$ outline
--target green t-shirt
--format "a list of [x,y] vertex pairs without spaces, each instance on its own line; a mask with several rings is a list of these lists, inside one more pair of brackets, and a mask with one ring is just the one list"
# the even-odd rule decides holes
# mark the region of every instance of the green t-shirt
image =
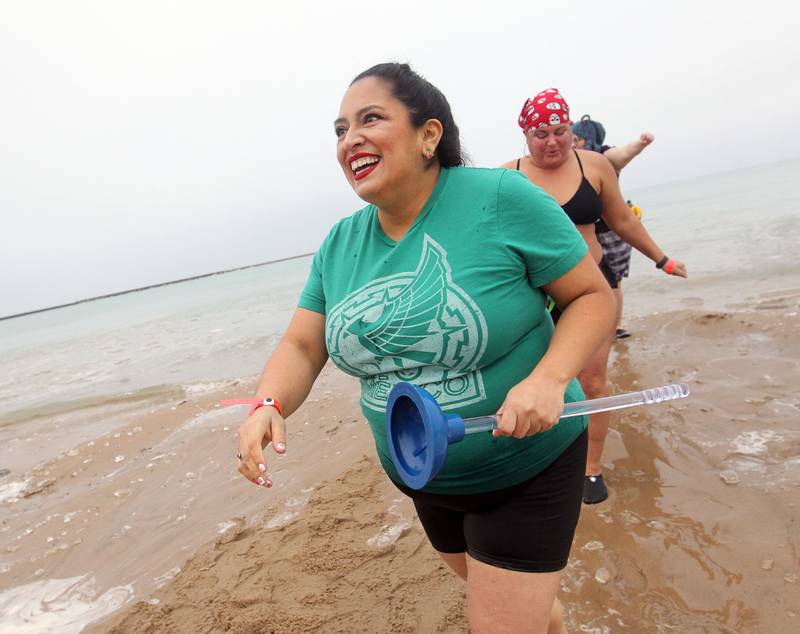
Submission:
[[[370,204],[334,226],[315,256],[309,277],[298,306],[324,314],[327,351],[336,366],[361,380],[361,408],[370,425],[382,465],[393,480],[402,481],[392,463],[385,430],[385,406],[392,386],[402,380],[427,388],[446,412],[455,412],[466,418],[496,413],[510,388],[528,376],[547,349],[553,328],[541,287],[570,271],[588,251],[583,238],[555,201],[521,174],[512,170],[456,167],[442,170],[434,190],[408,233],[397,243],[381,230],[376,207]],[[528,480],[549,465],[586,428],[586,417],[562,420],[549,431],[522,439],[492,437],[489,432],[472,434],[449,446],[445,466],[424,491],[436,493],[472,493],[497,490]],[[584,399],[579,383],[573,380],[565,393],[567,402]]]

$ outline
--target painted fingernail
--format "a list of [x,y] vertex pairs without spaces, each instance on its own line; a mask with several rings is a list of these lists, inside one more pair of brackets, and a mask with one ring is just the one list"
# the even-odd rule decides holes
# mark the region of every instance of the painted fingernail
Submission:
[[261,473],[263,473],[266,471],[266,467],[264,464],[260,464],[259,463],[258,468]]
[[257,479],[258,484],[263,486],[265,484],[265,480],[263,477],[259,476]]
[[268,480],[266,483],[267,488],[271,488],[273,485],[273,483],[272,482]]
[[277,443],[276,445],[276,449],[279,451],[285,451],[285,444],[283,443]]

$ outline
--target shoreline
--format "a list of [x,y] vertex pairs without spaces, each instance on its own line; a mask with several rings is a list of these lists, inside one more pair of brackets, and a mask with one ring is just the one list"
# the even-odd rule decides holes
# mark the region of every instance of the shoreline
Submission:
[[[636,332],[630,343],[617,346],[611,378],[612,391],[627,391],[674,380],[693,382],[694,396],[686,401],[625,411],[615,418],[605,457],[612,497],[601,505],[584,507],[561,591],[569,631],[686,631],[755,632],[792,631],[800,618],[794,607],[800,605],[798,535],[790,529],[800,518],[797,506],[775,502],[800,487],[800,461],[786,473],[785,462],[800,449],[800,435],[789,422],[776,426],[767,405],[783,398],[789,386],[773,377],[773,399],[745,396],[751,392],[765,397],[758,372],[742,373],[743,382],[725,387],[730,367],[703,367],[710,347],[721,347],[718,338],[739,344],[734,359],[750,357],[750,370],[772,360],[772,368],[782,368],[800,348],[800,321],[759,324],[758,314],[679,311],[632,322]],[[313,493],[305,512],[285,527],[259,527],[204,547],[173,582],[150,598],[159,600],[134,604],[92,632],[124,634],[142,631],[196,632],[219,627],[228,631],[412,632],[467,631],[463,586],[434,555],[406,499],[399,501],[371,455],[338,476],[333,475]],[[720,391],[742,395],[739,410],[715,400]],[[766,332],[773,342],[759,353],[751,347]],[[709,443],[708,428],[722,430],[721,442]],[[373,547],[377,535],[391,536],[380,548]],[[664,364],[665,351],[678,362]],[[768,443],[778,455],[767,455]],[[788,406],[800,409],[800,399]],[[198,601],[204,606],[189,613]]]
[[[31,621],[14,612],[1,625],[22,631],[95,632],[298,631],[465,631],[463,588],[442,565],[425,540],[411,504],[390,485],[377,464],[369,431],[358,410],[356,382],[328,365],[302,408],[289,419],[288,456],[273,461],[275,487],[267,491],[244,484],[231,463],[241,411],[213,407],[216,400],[252,390],[249,380],[181,402],[169,401],[124,423],[112,433],[77,446],[32,473],[33,493],[3,508],[0,545],[11,566],[0,575],[0,613],[11,606],[8,592],[15,588]],[[775,310],[707,311],[690,308],[628,320],[633,337],[616,344],[609,377],[612,394],[679,381],[693,385],[690,399],[615,414],[604,459],[611,497],[599,506],[584,506],[561,592],[569,631],[694,631],[747,632],[793,631],[800,621],[800,535],[800,457],[800,399],[792,382],[800,369],[800,292],[774,300]],[[46,589],[33,583],[73,579],[73,591],[50,589],[51,608],[40,602]],[[37,619],[61,619],[54,630],[33,629]]]

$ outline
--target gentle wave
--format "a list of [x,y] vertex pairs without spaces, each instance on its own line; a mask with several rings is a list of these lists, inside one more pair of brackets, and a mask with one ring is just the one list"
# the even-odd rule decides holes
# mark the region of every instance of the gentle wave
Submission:
[[150,400],[165,400],[169,398],[182,398],[186,393],[182,385],[157,385],[130,392],[90,396],[67,401],[53,402],[33,407],[19,409],[3,415],[0,419],[0,428],[7,427],[43,417],[50,417],[67,414],[77,411],[110,406],[134,404]]

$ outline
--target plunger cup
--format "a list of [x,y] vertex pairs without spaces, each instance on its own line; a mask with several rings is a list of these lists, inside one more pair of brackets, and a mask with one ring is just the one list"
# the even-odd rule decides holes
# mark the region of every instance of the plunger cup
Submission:
[[[445,414],[432,395],[423,388],[401,381],[391,391],[387,405],[387,437],[393,462],[404,483],[409,487],[416,490],[424,488],[439,472],[444,464],[449,444],[462,441],[464,435],[497,429],[498,420],[497,416],[485,416],[465,419],[456,414]],[[664,402],[688,397],[690,390],[687,384],[671,384],[665,386],[612,396],[569,403],[565,404],[560,419]]]

